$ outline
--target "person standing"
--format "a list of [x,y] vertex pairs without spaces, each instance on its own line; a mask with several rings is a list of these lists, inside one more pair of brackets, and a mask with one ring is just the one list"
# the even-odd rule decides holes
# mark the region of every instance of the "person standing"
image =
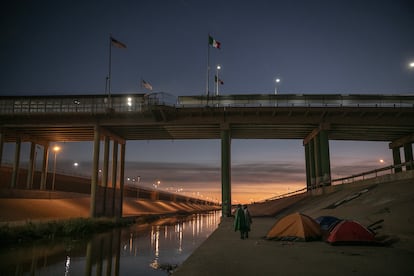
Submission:
[[240,231],[240,238],[243,239],[244,239],[246,231],[246,219],[244,210],[242,208],[241,204],[238,204],[237,208],[235,212],[234,230],[236,231]]
[[244,204],[243,209],[245,217],[245,233],[244,231],[245,236],[243,237],[248,238],[248,233],[250,232],[251,228],[252,219],[249,211],[246,204],[245,206]]

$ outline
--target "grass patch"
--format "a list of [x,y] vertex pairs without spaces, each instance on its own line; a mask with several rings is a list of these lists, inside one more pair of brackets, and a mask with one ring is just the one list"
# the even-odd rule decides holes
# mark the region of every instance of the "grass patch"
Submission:
[[52,240],[56,238],[69,237],[73,239],[81,239],[92,235],[95,233],[103,232],[116,227],[126,226],[133,223],[132,221],[128,220],[102,219],[80,218],[75,219],[43,222],[34,223],[30,221],[23,225],[14,226],[10,226],[7,224],[0,227],[0,245],[4,245],[36,240],[43,239]]

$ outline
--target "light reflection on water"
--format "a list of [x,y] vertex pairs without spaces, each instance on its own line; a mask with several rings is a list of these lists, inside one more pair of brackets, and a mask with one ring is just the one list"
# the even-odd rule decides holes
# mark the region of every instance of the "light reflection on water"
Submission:
[[168,218],[159,221],[151,225],[134,225],[128,228],[114,229],[109,232],[95,235],[92,239],[84,241],[54,242],[29,245],[4,250],[0,250],[0,275],[167,275],[166,268],[173,268],[181,264],[217,227],[220,221],[221,211],[193,215],[184,219]]

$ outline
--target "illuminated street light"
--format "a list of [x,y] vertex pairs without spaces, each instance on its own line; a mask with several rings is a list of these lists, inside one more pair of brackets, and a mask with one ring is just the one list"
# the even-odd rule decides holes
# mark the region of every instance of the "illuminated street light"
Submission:
[[414,61],[412,62],[410,62],[409,65],[410,68],[414,68]]
[[275,81],[275,96],[277,94],[278,90],[278,85],[281,81],[281,79],[280,78],[276,78]]
[[54,157],[54,166],[53,171],[52,186],[52,190],[56,189],[55,188],[55,182],[56,170],[57,154],[60,151],[60,147],[59,146],[55,146],[53,147]]
[[158,188],[160,186],[161,182],[159,179],[158,181],[155,181],[157,182],[152,185],[156,188]]
[[220,95],[219,94],[219,81],[220,83],[219,76],[219,71],[221,68],[221,66],[219,65],[217,65],[216,70],[216,74],[215,78],[216,84],[216,96]]

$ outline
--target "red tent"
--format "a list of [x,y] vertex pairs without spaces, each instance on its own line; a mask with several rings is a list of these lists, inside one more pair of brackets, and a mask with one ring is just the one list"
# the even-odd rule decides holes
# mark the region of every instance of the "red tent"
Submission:
[[355,221],[349,220],[344,220],[337,224],[330,233],[326,241],[332,244],[360,244],[375,243],[375,238],[373,233],[359,223]]

